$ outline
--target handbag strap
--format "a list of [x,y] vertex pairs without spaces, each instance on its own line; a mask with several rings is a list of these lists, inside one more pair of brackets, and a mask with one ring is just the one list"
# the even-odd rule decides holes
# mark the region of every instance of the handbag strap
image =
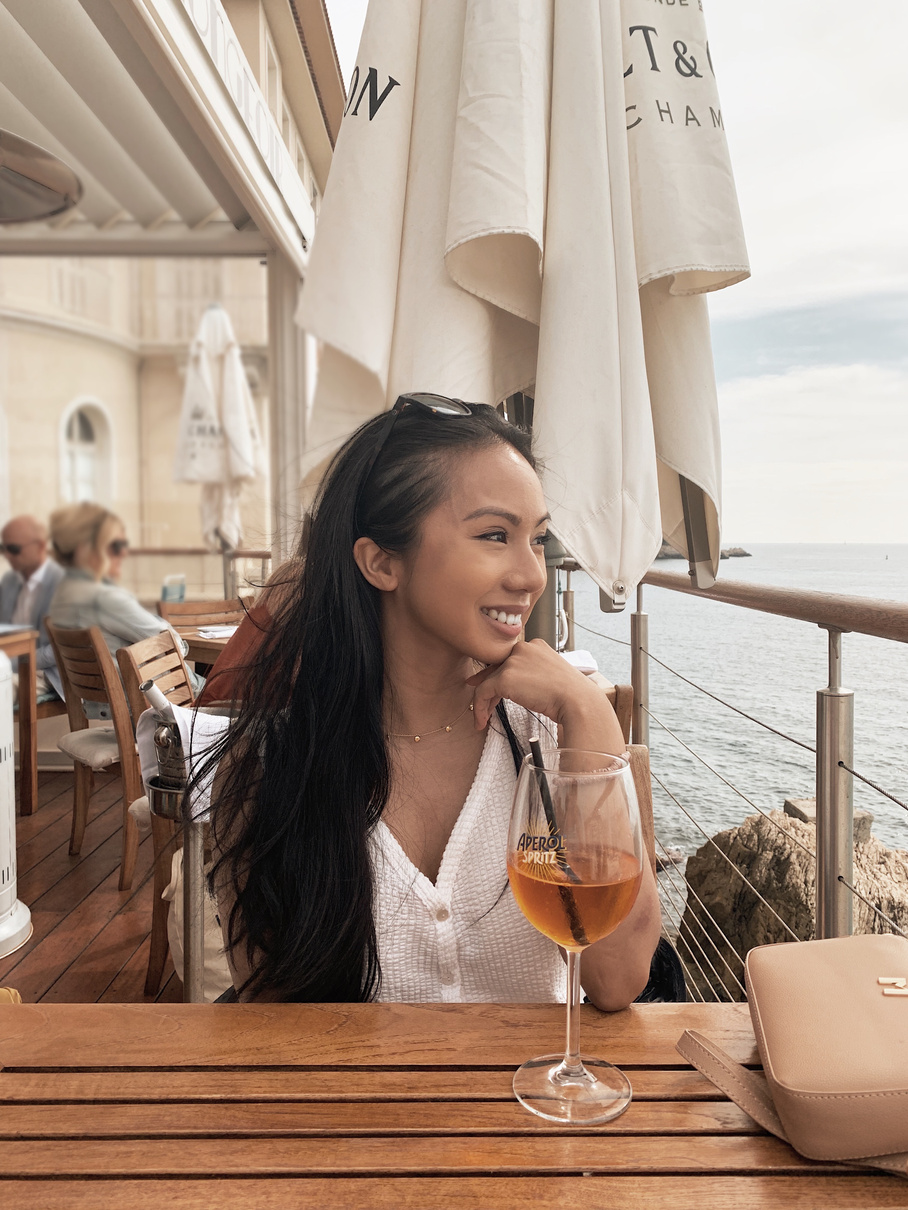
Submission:
[[687,1030],[675,1046],[680,1054],[685,1058],[761,1126],[784,1141],[790,1141],[774,1107],[765,1076],[749,1070],[737,1063],[720,1047],[699,1032]]
[[[719,1046],[697,1031],[687,1030],[679,1040],[675,1047],[683,1057],[761,1126],[784,1141],[789,1142],[785,1129],[776,1111],[765,1076],[749,1070],[738,1063]],[[869,1167],[903,1177],[908,1179],[908,1152],[843,1161],[848,1166]]]

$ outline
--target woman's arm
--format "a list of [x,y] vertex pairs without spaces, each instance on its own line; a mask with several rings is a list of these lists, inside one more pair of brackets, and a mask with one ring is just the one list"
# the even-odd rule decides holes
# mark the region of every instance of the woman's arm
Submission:
[[[505,698],[557,721],[559,746],[622,755],[627,748],[614,711],[604,693],[541,640],[517,644],[505,662],[470,679],[477,686],[474,707],[477,728],[486,726],[498,701]],[[598,1008],[611,1012],[628,1006],[645,987],[661,929],[661,915],[655,880],[649,860],[645,858],[641,888],[631,913],[614,933],[585,949],[581,969],[583,987],[589,997]]]

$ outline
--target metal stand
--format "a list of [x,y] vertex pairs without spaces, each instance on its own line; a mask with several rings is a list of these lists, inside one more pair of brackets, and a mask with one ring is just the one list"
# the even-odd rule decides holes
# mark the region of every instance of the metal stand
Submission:
[[643,612],[643,584],[637,586],[636,603],[636,611],[630,616],[631,630],[631,680],[633,688],[632,727],[632,742],[649,747],[649,716],[646,711],[649,705],[648,651],[648,615]]
[[183,986],[184,1002],[204,1003],[203,981],[204,963],[204,910],[205,888],[204,861],[204,822],[191,822],[188,816],[184,816],[183,831],[183,918],[184,926],[183,949]]
[[186,774],[182,745],[176,724],[160,714],[156,714],[158,725],[154,734],[159,774],[147,782],[149,805],[153,814],[183,824],[183,998],[185,1003],[203,1003],[205,878],[204,869],[204,822],[191,820],[185,800]]
[[853,883],[853,777],[840,763],[853,766],[853,731],[854,693],[841,686],[841,631],[828,628],[829,685],[817,692],[817,736],[816,777],[817,827],[816,932],[819,939],[852,935],[853,931],[853,903],[850,890],[838,877]]

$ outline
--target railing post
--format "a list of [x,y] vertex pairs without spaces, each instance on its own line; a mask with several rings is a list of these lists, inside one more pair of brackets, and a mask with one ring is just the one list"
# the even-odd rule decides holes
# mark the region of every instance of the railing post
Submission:
[[528,641],[534,638],[543,638],[553,649],[557,649],[558,608],[557,569],[566,556],[566,552],[557,539],[551,538],[546,546],[547,584],[526,624],[525,636]]
[[646,711],[649,705],[649,671],[647,651],[648,647],[648,615],[643,612],[643,584],[637,586],[636,611],[630,616],[631,630],[631,679],[634,693],[633,698],[632,723],[632,743],[649,746],[649,717]]
[[854,693],[841,686],[841,631],[828,627],[829,687],[817,691],[816,791],[817,825],[816,932],[819,939],[851,935],[853,931],[853,904],[850,890],[838,877],[853,883],[853,776],[839,762],[853,766],[853,737]]
[[565,577],[565,586],[561,591],[562,607],[562,614],[566,631],[564,642],[563,651],[575,651],[574,591],[571,583],[572,567],[567,567],[562,570]]

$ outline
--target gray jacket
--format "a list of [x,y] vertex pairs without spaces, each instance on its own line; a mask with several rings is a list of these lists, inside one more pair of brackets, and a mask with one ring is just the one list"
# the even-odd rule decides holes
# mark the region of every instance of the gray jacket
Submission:
[[[31,623],[39,632],[36,648],[36,666],[38,670],[56,672],[55,657],[44,624],[57,588],[64,576],[64,568],[50,559],[47,564],[35,599]],[[24,581],[17,573],[10,570],[0,580],[0,623],[9,624]]]
[[[88,572],[72,568],[67,570],[51,602],[50,618],[54,625],[66,628],[86,628],[98,625],[116,664],[116,652],[120,648],[153,636],[170,627],[165,620],[145,609],[130,592],[113,584],[95,580]],[[90,717],[108,717],[108,711],[95,712],[94,703],[86,703],[86,714]],[[189,671],[194,693],[198,693],[204,681]],[[179,640],[183,654],[187,649],[185,643]]]

